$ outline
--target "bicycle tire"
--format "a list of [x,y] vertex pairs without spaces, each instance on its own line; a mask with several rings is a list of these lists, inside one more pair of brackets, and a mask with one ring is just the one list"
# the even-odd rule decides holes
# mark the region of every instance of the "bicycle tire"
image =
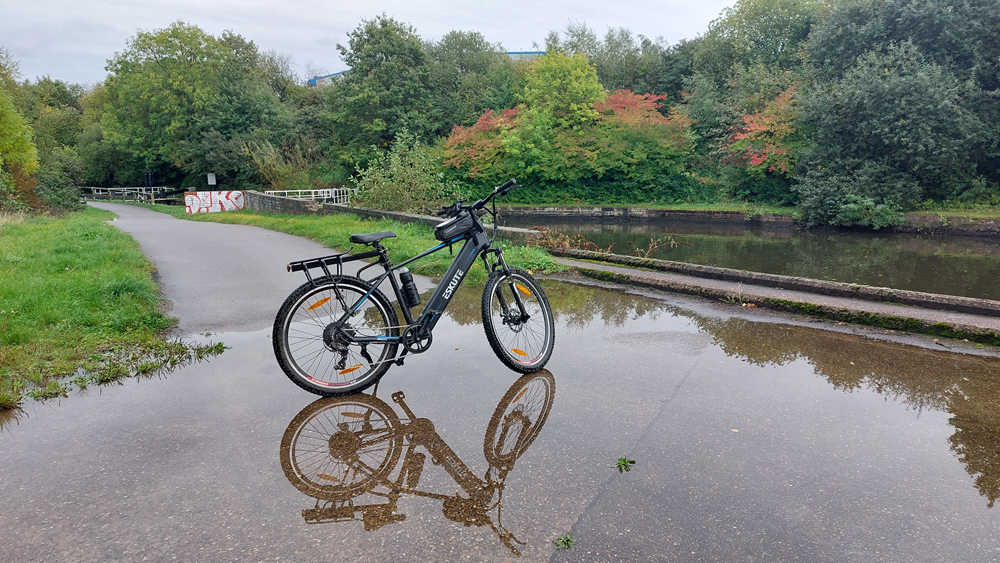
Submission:
[[[484,456],[490,465],[510,470],[517,459],[530,447],[546,421],[554,401],[556,385],[554,376],[545,369],[521,377],[510,387],[495,409],[488,425],[484,440]],[[524,415],[525,408],[518,413],[528,421],[528,425],[522,428],[513,447],[509,449],[504,448],[508,437],[510,417],[517,412],[523,398],[526,402],[529,413]],[[540,398],[526,387],[535,383],[540,383],[545,390]],[[514,409],[508,415],[508,410],[513,405]]]
[[[398,322],[395,310],[383,294],[366,281],[350,276],[334,276],[315,279],[313,283],[305,283],[292,292],[283,303],[276,316],[272,332],[273,347],[278,364],[289,379],[301,388],[315,394],[325,396],[343,396],[358,392],[376,383],[390,367],[398,349],[397,341],[390,341],[382,347],[377,363],[351,381],[343,383],[335,383],[323,380],[311,372],[315,370],[301,366],[294,356],[294,351],[289,344],[289,334],[292,320],[308,298],[326,291],[331,298],[325,300],[324,306],[333,301],[331,296],[336,294],[334,286],[343,293],[354,294],[357,298],[364,294],[375,305],[374,309],[381,318],[382,331],[385,336],[399,337]],[[316,347],[321,358],[324,353],[322,334],[297,337],[304,341],[311,339],[319,343]],[[317,328],[322,329],[323,321],[314,322],[318,327],[309,327],[314,332]],[[333,318],[337,314],[330,314],[326,318]]]
[[[534,278],[524,270],[517,268],[511,268],[509,277],[501,271],[491,273],[484,289],[481,304],[483,325],[489,344],[502,363],[514,371],[524,374],[540,371],[550,359],[554,346],[555,334],[552,310],[545,293]],[[541,315],[543,331],[541,344],[536,346],[538,336],[537,329],[521,322],[518,329],[512,323],[504,324],[499,307],[499,297],[505,292],[509,294],[507,298],[513,307],[513,291],[521,291],[526,302],[530,296],[537,305],[537,309],[532,316]],[[523,332],[528,328],[532,332]]]
[[[356,394],[349,397],[327,397],[318,399],[307,406],[294,417],[283,434],[279,453],[280,463],[287,479],[298,490],[314,498],[335,501],[344,501],[364,493],[378,485],[395,466],[401,454],[403,437],[399,431],[401,424],[396,412],[388,404],[372,395]],[[326,436],[328,432],[340,431],[340,423],[361,427],[355,435],[364,431],[384,433],[386,449],[383,455],[375,454],[375,450],[364,452],[360,448],[356,456],[361,461],[370,461],[371,473],[333,471],[329,465],[338,463],[331,455],[325,460],[323,448],[333,439],[333,434]],[[368,411],[359,417],[356,412],[347,419],[335,421],[319,420],[323,416],[328,417],[338,407],[355,408]],[[305,439],[313,441],[305,446],[316,451],[300,451],[300,441]],[[338,473],[338,478],[324,473]],[[377,413],[377,419],[373,421],[372,413]]]

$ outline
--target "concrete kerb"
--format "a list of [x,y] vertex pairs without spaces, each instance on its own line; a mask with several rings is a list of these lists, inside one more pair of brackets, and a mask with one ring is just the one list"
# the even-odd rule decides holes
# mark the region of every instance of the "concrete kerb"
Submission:
[[819,317],[850,323],[879,327],[884,329],[927,334],[947,338],[964,339],[994,346],[1000,346],[1000,333],[986,328],[957,323],[931,322],[919,319],[854,310],[798,301],[751,296],[736,296],[733,292],[703,286],[674,282],[643,276],[641,270],[629,275],[601,270],[576,267],[575,271],[584,276],[601,281],[619,283],[658,290],[663,290],[728,301],[738,300],[740,305],[752,304],[756,306]]
[[607,262],[629,266],[763,286],[802,291],[838,297],[847,297],[876,302],[891,302],[939,310],[979,314],[1000,317],[1000,301],[938,294],[821,280],[686,263],[573,249],[548,249],[553,255]]
[[[388,219],[394,220],[405,223],[420,223],[432,226],[442,223],[443,219],[439,217],[342,205],[295,199],[261,193],[256,191],[248,190],[245,194],[246,207],[253,210],[297,214],[327,214],[334,213],[349,214],[362,217]],[[500,226],[498,230],[498,237],[520,243],[524,243],[539,235],[538,231],[530,229]],[[487,225],[487,230],[493,230],[493,225]]]

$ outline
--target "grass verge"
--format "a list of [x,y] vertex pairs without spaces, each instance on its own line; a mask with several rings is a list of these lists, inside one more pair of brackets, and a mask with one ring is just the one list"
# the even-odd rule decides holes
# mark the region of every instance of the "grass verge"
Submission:
[[[207,353],[181,342],[166,342],[162,337],[174,321],[161,313],[159,289],[152,278],[153,268],[133,239],[104,222],[114,217],[112,213],[92,208],[58,217],[39,216],[0,221],[0,409],[17,408],[25,394],[40,399],[66,395],[68,378],[82,388],[89,382],[100,383],[143,372],[134,358],[143,358],[149,374],[179,358]],[[107,377],[109,371],[117,373],[119,377]]]
[[1000,207],[996,206],[981,206],[959,207],[932,206],[914,210],[906,213],[937,215],[942,218],[949,217],[964,217],[974,219],[1000,219]]
[[[382,241],[394,263],[402,261],[438,244],[433,235],[433,229],[428,225],[403,223],[391,220],[362,218],[344,214],[306,215],[273,214],[247,210],[232,212],[187,215],[183,207],[158,204],[133,204],[188,220],[251,225],[312,239],[329,247],[345,250],[350,246],[348,239],[351,234],[389,230],[397,233],[397,238]],[[504,256],[509,264],[534,272],[551,273],[562,271],[567,268],[556,262],[548,252],[542,248],[516,245],[503,242]],[[432,276],[442,275],[454,257],[443,250],[411,264],[409,268],[416,273]],[[473,268],[468,274],[467,281],[474,284],[484,284],[486,277],[484,268]],[[311,258],[305,256],[288,259]]]

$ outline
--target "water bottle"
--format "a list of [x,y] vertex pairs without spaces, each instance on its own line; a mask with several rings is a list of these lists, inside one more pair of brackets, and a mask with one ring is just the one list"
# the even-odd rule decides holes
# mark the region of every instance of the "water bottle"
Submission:
[[420,304],[421,300],[412,275],[408,269],[404,267],[399,270],[399,276],[402,288],[401,293],[404,304],[409,308],[413,307]]

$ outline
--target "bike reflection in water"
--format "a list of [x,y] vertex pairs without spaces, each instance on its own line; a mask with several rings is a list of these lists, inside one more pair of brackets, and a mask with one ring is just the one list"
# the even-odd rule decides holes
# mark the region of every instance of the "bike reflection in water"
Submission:
[[[522,376],[511,386],[497,406],[487,428],[483,446],[488,468],[482,479],[473,473],[444,441],[428,418],[418,418],[407,405],[402,391],[392,394],[392,399],[405,414],[402,418],[387,404],[373,395],[360,394],[319,399],[306,407],[290,423],[281,441],[280,456],[282,468],[293,486],[317,500],[314,508],[302,510],[302,515],[307,523],[362,520],[365,530],[372,531],[390,523],[405,520],[405,514],[397,514],[397,501],[404,493],[443,501],[445,517],[468,526],[489,526],[515,555],[521,555],[517,545],[525,545],[501,524],[501,504],[505,480],[517,460],[534,441],[548,417],[555,396],[555,378],[546,370]],[[434,464],[441,465],[466,494],[449,495],[419,490],[418,485],[426,458],[417,448],[425,449]],[[384,501],[371,504],[354,504],[365,492]],[[397,475],[391,478],[402,454],[403,460]],[[490,513],[494,508],[496,512],[495,522]]]

